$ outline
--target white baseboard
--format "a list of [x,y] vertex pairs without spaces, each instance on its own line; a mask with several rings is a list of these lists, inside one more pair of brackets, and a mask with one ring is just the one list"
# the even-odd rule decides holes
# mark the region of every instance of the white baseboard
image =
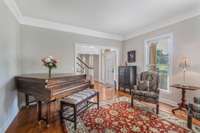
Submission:
[[159,101],[166,104],[173,106],[177,106],[177,103],[171,100],[163,98],[162,99],[161,97]]
[[7,119],[3,125],[0,129],[0,133],[5,133],[7,129],[13,121],[17,115],[19,111],[16,103],[17,102],[13,102],[16,104],[15,106],[14,104],[10,110],[12,111],[8,113],[8,115]]
[[0,133],[5,133],[7,129],[15,118],[17,116],[18,112],[19,111],[15,112],[12,114],[11,113],[7,120],[4,124],[2,128],[0,129]]

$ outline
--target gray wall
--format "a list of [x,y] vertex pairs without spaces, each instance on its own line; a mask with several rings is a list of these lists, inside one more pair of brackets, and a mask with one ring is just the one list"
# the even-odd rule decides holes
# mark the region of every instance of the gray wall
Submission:
[[16,21],[14,17],[8,9],[4,4],[5,3],[1,0],[0,1],[0,14],[1,18],[0,23],[0,95],[0,133],[3,133],[12,121],[16,115],[18,111],[17,102],[17,92],[14,86],[14,82],[13,77],[17,74],[19,73],[19,65],[18,63],[20,62],[18,57],[19,41],[19,33],[20,27],[18,23]]
[[41,59],[42,57],[50,55],[57,57],[60,61],[60,62],[57,69],[52,71],[55,72],[74,72],[74,68],[75,48],[75,44],[78,43],[84,43],[94,45],[112,46],[121,49],[121,42],[107,39],[104,39],[92,37],[81,35],[52,30],[33,27],[27,26],[22,26],[21,33],[21,39],[22,45],[21,49],[22,63],[22,72],[25,73],[30,73],[47,72],[46,68],[42,66]]
[[[187,56],[191,59],[192,63],[192,66],[190,71],[187,76],[187,82],[192,84],[195,85],[200,85],[200,59],[199,61],[200,54],[199,49],[200,51],[200,16],[193,18],[173,25],[145,34],[128,40],[123,42],[124,43],[123,52],[123,61],[127,60],[127,51],[132,50],[136,50],[136,62],[135,64],[137,65],[140,72],[144,70],[144,40],[155,37],[159,35],[170,33],[173,33],[174,37],[174,41],[173,58],[173,70],[172,83],[177,83],[181,82],[182,76],[182,72],[178,66],[179,61],[182,57]],[[174,100],[175,102],[179,101],[180,95],[182,93],[172,88],[170,88],[171,92],[167,94],[168,93],[161,93],[161,99],[163,99],[167,102],[171,102],[171,104]],[[196,91],[198,92],[191,93],[187,93],[187,98],[191,101],[192,97],[195,95],[200,95],[200,91]],[[166,101],[166,100],[170,100],[171,101]]]

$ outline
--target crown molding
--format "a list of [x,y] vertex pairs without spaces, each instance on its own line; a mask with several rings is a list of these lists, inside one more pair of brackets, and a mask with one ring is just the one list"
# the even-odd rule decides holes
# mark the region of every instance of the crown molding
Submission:
[[200,9],[198,10],[196,10],[188,14],[186,14],[182,16],[176,17],[167,21],[162,22],[153,24],[139,29],[132,33],[124,36],[97,31],[81,27],[74,26],[50,21],[42,19],[35,18],[26,16],[23,16],[15,1],[16,0],[4,0],[5,3],[15,17],[19,24],[37,27],[55,30],[66,32],[90,36],[101,38],[110,39],[114,40],[123,41],[128,40],[137,36],[139,36],[156,30],[175,24],[183,21],[197,16],[200,15]]
[[200,9],[198,10],[196,10],[188,14],[186,14],[182,16],[176,17],[172,19],[169,19],[168,21],[152,24],[154,25],[150,25],[140,29],[132,33],[127,35],[124,37],[124,41],[139,36],[147,33],[152,32],[159,29],[172,25],[186,20],[200,15]]
[[23,17],[21,12],[18,7],[15,1],[13,0],[4,0],[5,5],[7,6],[16,19],[20,24],[21,22],[22,17]]
[[74,26],[50,21],[36,18],[31,17],[23,16],[15,1],[13,0],[4,0],[5,3],[15,17],[19,23],[19,24],[26,25],[30,26],[43,28],[55,30],[66,32],[74,33],[84,35],[96,37],[101,38],[116,40],[121,41],[123,40],[123,36],[120,35],[107,33],[93,30],[81,27]]
[[119,35],[111,34],[103,32],[99,32],[99,31],[92,30],[85,28],[69,25],[65,24],[61,24],[56,22],[49,21],[41,19],[40,19],[29,17],[24,16],[22,19],[21,24],[31,26],[43,28],[55,30],[66,32],[74,33],[84,35],[96,37],[101,38],[111,39],[116,40],[122,41],[123,39],[123,37]]

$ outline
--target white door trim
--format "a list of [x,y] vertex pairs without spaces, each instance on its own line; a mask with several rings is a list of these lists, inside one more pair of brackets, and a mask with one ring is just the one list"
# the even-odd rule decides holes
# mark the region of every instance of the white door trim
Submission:
[[[76,72],[77,65],[76,62],[76,58],[78,54],[77,49],[79,46],[94,47],[98,49],[99,49],[99,54],[100,56],[101,49],[111,49],[112,51],[116,51],[116,66],[117,64],[116,69],[114,72],[114,80],[118,81],[118,71],[119,61],[120,63],[119,58],[120,50],[118,48],[110,46],[104,46],[95,44],[81,43],[75,43],[74,50],[74,54],[75,52],[74,57],[74,72]],[[101,73],[104,72],[104,67],[102,67],[102,65],[100,64],[101,66],[99,69],[100,71],[99,70],[99,75],[101,75],[100,79],[99,77],[100,82],[104,83],[104,75]],[[99,63],[102,63],[101,61],[99,60],[100,62]]]

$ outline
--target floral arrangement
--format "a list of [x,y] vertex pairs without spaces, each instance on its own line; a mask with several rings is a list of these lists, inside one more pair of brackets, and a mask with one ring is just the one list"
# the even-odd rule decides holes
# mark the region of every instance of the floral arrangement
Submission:
[[50,56],[43,58],[41,61],[43,62],[44,66],[49,68],[49,77],[51,77],[51,72],[52,68],[56,68],[57,66],[58,61],[53,57],[51,56]]

